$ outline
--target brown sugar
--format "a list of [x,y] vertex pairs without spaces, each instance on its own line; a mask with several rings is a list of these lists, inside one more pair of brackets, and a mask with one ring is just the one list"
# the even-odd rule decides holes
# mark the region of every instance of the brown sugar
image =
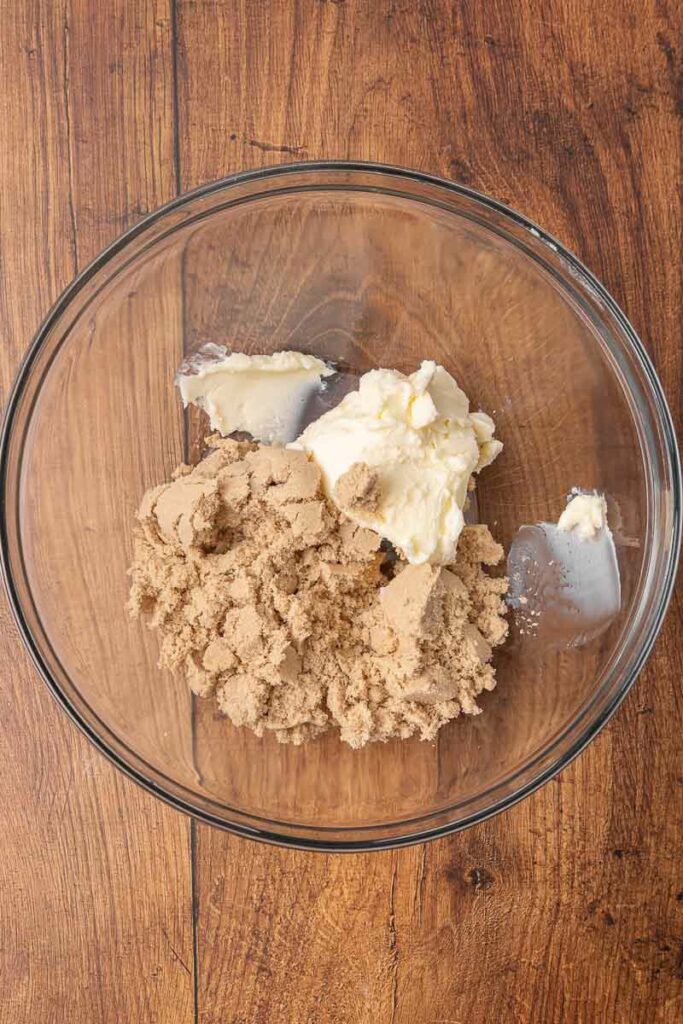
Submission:
[[335,498],[341,509],[371,513],[377,510],[380,498],[379,485],[379,476],[366,463],[360,462],[354,464],[344,473],[340,477],[335,486]]
[[[161,637],[160,665],[183,670],[194,693],[212,698],[235,725],[249,727],[259,735],[271,729],[280,741],[299,743],[333,727],[352,747],[397,736],[432,739],[441,726],[461,713],[478,714],[477,696],[496,685],[491,650],[507,636],[503,597],[508,581],[488,575],[482,566],[499,564],[503,553],[485,526],[464,528],[455,565],[449,568],[395,561],[382,550],[379,535],[356,525],[323,496],[319,470],[306,453],[216,437],[209,438],[210,454],[193,469],[181,465],[171,481],[149,491],[142,500],[136,527],[130,606],[131,614],[144,616]],[[335,495],[342,507],[372,502],[376,482],[367,466],[358,463],[341,478]]]

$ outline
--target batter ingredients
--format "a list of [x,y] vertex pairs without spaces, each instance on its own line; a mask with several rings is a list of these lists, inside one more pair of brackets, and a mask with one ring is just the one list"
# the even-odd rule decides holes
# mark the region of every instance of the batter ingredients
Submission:
[[[408,564],[384,553],[379,535],[357,521],[375,515],[382,495],[380,471],[362,459],[351,460],[334,478],[335,502],[324,493],[321,471],[307,452],[212,437],[210,454],[193,469],[180,465],[171,481],[147,492],[138,513],[130,602],[131,614],[145,616],[161,635],[161,666],[184,669],[193,692],[214,699],[235,725],[250,727],[259,736],[269,729],[283,742],[299,743],[333,727],[351,747],[396,736],[432,739],[442,725],[462,713],[478,714],[477,695],[495,685],[490,653],[507,636],[503,599],[508,581],[488,576],[483,567],[498,564],[504,553],[484,525],[463,528],[454,565]],[[427,400],[421,404],[426,418],[432,414]]]
[[334,373],[321,359],[295,351],[286,351],[268,355],[228,354],[226,350],[214,345],[202,348],[177,375],[176,380],[185,408],[191,403],[204,410],[209,417],[211,428],[226,436],[235,431],[244,431],[263,442],[284,444],[296,437],[299,420],[307,399],[324,378]]
[[463,511],[472,475],[492,463],[503,447],[494,436],[494,422],[485,412],[470,412],[468,398],[444,367],[427,360],[409,377],[395,370],[376,369],[361,376],[358,390],[347,394],[338,405],[311,423],[291,446],[311,453],[322,471],[326,493],[334,501],[339,480],[357,464],[365,464],[375,475],[377,500],[373,507],[344,507],[348,515],[360,525],[374,529],[391,542],[408,562],[448,565],[454,561],[458,539],[464,525]]
[[582,492],[575,488],[557,524],[545,522],[523,525],[513,540],[508,553],[507,568],[510,583],[508,602],[516,611],[516,620],[521,634],[558,649],[583,646],[603,633],[618,615],[621,605],[621,588],[618,559],[613,536],[608,523],[606,498],[598,492]]
[[596,492],[590,493],[577,492],[569,500],[557,523],[557,528],[563,532],[575,531],[578,537],[584,540],[593,539],[607,524],[607,505],[604,496]]

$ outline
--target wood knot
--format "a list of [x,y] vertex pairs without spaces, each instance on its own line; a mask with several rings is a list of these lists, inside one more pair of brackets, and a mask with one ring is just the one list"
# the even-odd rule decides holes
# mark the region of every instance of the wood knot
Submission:
[[474,867],[467,873],[466,878],[467,883],[477,891],[483,891],[491,888],[495,880],[493,875],[484,868]]

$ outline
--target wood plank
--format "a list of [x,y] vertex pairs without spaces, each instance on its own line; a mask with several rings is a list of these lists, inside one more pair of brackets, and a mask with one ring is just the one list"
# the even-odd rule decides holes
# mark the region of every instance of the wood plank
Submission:
[[[654,656],[622,710],[601,736],[559,779],[501,818],[422,849],[338,858],[264,849],[198,826],[196,839],[200,1019],[203,1024],[252,1021],[387,1022],[490,1020],[568,1024],[585,1021],[674,1022],[681,1014],[680,937],[677,915],[676,827],[670,808],[680,805],[680,774],[675,765],[681,718],[672,685],[680,675],[681,649],[675,638],[683,610],[678,597]],[[453,177],[515,206],[561,238],[587,262],[620,300],[653,353],[680,423],[681,220],[676,180],[680,157],[680,16],[672,3],[629,1],[615,7],[555,1],[537,7],[526,0],[482,4],[318,2],[220,0],[178,5],[180,174],[184,189],[246,167],[303,159],[342,157],[399,163]]]
[[[0,760],[2,781],[0,859],[0,1020],[42,1023],[142,1021],[184,1024],[194,1020],[191,889],[188,823],[123,777],[96,752],[59,711],[24,655],[3,597],[0,619]],[[0,103],[5,134],[0,161],[0,247],[0,319],[4,341],[0,364],[3,395],[38,322],[73,274],[126,226],[174,194],[171,8],[167,0],[137,6],[121,1],[100,5],[78,0],[50,4],[21,0],[3,6],[0,39]]]

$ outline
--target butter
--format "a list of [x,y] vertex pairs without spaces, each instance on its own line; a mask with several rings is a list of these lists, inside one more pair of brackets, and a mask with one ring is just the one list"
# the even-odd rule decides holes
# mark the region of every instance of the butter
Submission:
[[290,447],[308,452],[319,466],[328,497],[336,502],[335,487],[340,478],[356,464],[365,464],[376,478],[375,499],[370,506],[361,504],[342,509],[357,524],[371,529],[390,541],[409,562],[447,565],[455,561],[458,538],[464,526],[463,511],[472,474],[489,465],[502,449],[502,443],[494,438],[494,421],[483,412],[470,413],[468,398],[445,368],[426,360],[410,377],[394,370],[380,369],[370,371],[360,378],[358,390],[347,394],[337,406],[310,424]]
[[226,436],[237,430],[248,432],[255,439],[268,444],[284,444],[296,437],[305,403],[314,389],[320,386],[321,380],[334,372],[320,359],[300,352],[287,351],[266,355],[229,354],[224,350],[212,345],[199,352],[189,365],[178,372],[176,380],[185,408],[191,403],[204,410],[209,416],[211,428]]
[[563,532],[575,531],[578,537],[583,540],[594,539],[600,530],[607,525],[607,508],[604,496],[597,493],[588,494],[578,493],[573,496],[560,516],[556,527]]

